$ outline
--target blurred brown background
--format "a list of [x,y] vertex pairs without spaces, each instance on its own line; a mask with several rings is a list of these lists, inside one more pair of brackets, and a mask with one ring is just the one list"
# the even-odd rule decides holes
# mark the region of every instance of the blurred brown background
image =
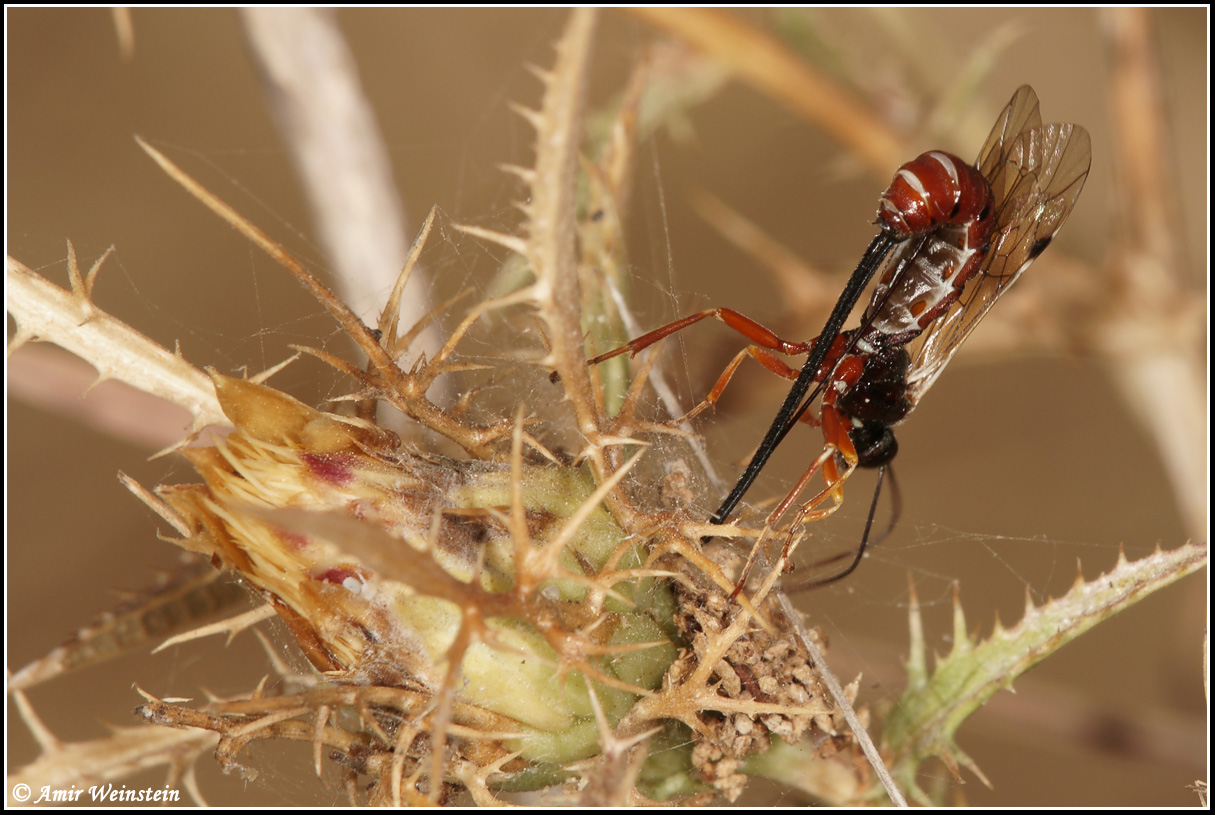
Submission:
[[[115,243],[95,293],[99,305],[169,347],[179,340],[188,360],[226,372],[257,371],[286,357],[291,342],[322,342],[344,351],[332,323],[283,272],[164,177],[132,141],[140,133],[300,256],[324,270],[288,159],[265,108],[235,11],[136,11],[134,60],[122,61],[107,10],[8,10],[8,253],[63,285],[67,238],[86,264]],[[898,691],[906,648],[907,574],[913,574],[925,611],[930,647],[949,649],[951,584],[957,580],[972,629],[1018,620],[1027,590],[1038,602],[1067,590],[1080,559],[1089,578],[1112,566],[1121,545],[1132,558],[1188,538],[1156,452],[1096,363],[1078,354],[984,364],[961,356],[899,434],[904,511],[897,532],[845,583],[798,600],[829,636],[841,676],[863,672],[862,698],[879,703]],[[1207,762],[1200,642],[1208,614],[1203,575],[1150,599],[1054,656],[964,725],[958,740],[996,786],[991,792],[967,772],[960,793],[970,805],[1190,805]],[[690,114],[690,140],[661,137],[641,148],[630,255],[639,319],[648,327],[698,308],[729,304],[801,340],[818,327],[779,325],[781,303],[768,275],[694,214],[687,203],[694,190],[710,190],[816,266],[843,275],[867,243],[880,182],[868,176],[829,139],[742,84],[733,83]],[[540,88],[525,65],[547,65],[565,14],[541,10],[343,11],[341,21],[383,131],[413,232],[432,203],[451,221],[510,228],[518,186],[495,166],[531,160],[531,134],[507,103],[536,103]],[[46,652],[114,599],[112,589],[144,586],[177,555],[156,537],[157,522],[114,478],[120,468],[147,485],[191,478],[181,459],[144,460],[151,453],[8,399],[7,665],[14,670]],[[994,115],[1021,82],[1036,87],[1046,119],[1083,123],[1093,135],[1093,169],[1079,205],[1050,252],[1030,274],[1048,273],[1055,254],[1101,269],[1111,241],[1112,174],[1106,51],[1097,14],[1089,10],[904,11],[908,36],[931,36],[924,69],[948,77],[997,26],[1016,25],[1020,37],[998,60],[978,97]],[[37,689],[30,698],[53,732],[65,740],[99,737],[105,723],[133,724],[134,682],[161,696],[247,691],[269,667],[251,635],[228,649],[213,641],[117,662]],[[1184,277],[1205,291],[1206,9],[1168,10],[1152,18],[1163,74]],[[212,804],[342,803],[345,796],[311,781],[306,749],[277,763],[256,746],[250,763],[269,768],[256,784],[221,776],[210,761],[199,762],[203,788]],[[781,398],[781,385],[754,373],[739,378],[732,402],[701,424],[719,463],[742,457],[759,438]],[[625,15],[607,14],[598,35],[593,101],[614,95],[655,32]],[[495,269],[491,252],[445,227],[428,261],[442,295],[485,282]],[[690,391],[702,394],[737,344],[720,325],[703,325],[686,342]],[[871,482],[864,473],[849,483],[849,503],[822,534],[825,546],[846,549],[858,540]],[[815,23],[857,43],[841,50],[861,58],[880,20],[841,10]],[[818,447],[813,436],[791,439],[760,488],[776,495]],[[275,381],[307,402],[324,398],[333,382],[319,366],[299,365]],[[27,763],[37,752],[8,703],[8,769]],[[979,144],[959,132],[956,144],[916,143],[908,156],[938,145],[971,157]],[[898,71],[895,57],[875,50],[867,69]],[[138,782],[161,786],[159,771]]]

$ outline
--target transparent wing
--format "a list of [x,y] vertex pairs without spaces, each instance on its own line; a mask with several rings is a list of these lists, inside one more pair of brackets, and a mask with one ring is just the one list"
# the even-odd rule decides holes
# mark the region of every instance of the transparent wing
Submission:
[[[998,170],[1005,165],[1007,156],[1017,138],[1022,132],[1041,126],[1038,97],[1030,85],[1022,85],[1017,90],[995,123],[992,130],[980,151],[975,165],[990,183]],[[992,189],[996,201],[1001,200],[1000,191]]]
[[927,329],[908,377],[908,395],[913,407],[952,358],[957,349],[1000,296],[1045,249],[1069,215],[1083,187],[1090,166],[1091,148],[1088,131],[1074,124],[1039,124],[1036,95],[1025,85],[1014,96],[981,152],[978,163],[992,187],[996,210],[992,242],[979,272],[968,282],[959,300]]

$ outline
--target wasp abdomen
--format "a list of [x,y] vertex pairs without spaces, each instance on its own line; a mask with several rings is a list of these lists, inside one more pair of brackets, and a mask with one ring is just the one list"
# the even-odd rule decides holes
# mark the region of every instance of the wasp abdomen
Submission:
[[991,217],[992,194],[988,183],[979,170],[956,156],[942,151],[930,151],[901,166],[879,202],[878,221],[883,227],[901,237],[909,237],[926,233],[946,224],[965,224]]

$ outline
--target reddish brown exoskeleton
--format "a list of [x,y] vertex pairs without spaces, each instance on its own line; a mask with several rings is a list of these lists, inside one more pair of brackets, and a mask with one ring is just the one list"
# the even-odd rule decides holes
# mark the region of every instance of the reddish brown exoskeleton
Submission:
[[[773,526],[820,470],[827,486],[802,507],[800,521],[832,513],[842,501],[842,483],[856,467],[886,468],[898,450],[892,428],[906,418],[986,312],[1048,245],[1073,208],[1089,172],[1091,150],[1088,133],[1078,125],[1041,122],[1036,94],[1028,85],[1020,87],[1001,114],[973,166],[948,153],[932,150],[903,165],[880,199],[877,222],[881,226],[817,338],[806,342],[788,342],[746,316],[727,308],[710,309],[663,326],[589,362],[594,364],[626,352],[632,355],[676,331],[711,316],[721,320],[753,342],[730,363],[709,394],[688,416],[714,404],[746,356],[795,383],[746,469],[710,521],[720,525],[732,513],[782,439],[799,420],[822,428],[825,449],[767,520]],[[876,272],[882,272],[859,327],[841,332],[844,321]],[[773,354],[810,355],[799,372]],[[865,544],[845,571],[813,585],[839,580],[857,567]],[[817,421],[805,411],[820,392],[823,396]],[[907,346],[919,339],[914,358]]]

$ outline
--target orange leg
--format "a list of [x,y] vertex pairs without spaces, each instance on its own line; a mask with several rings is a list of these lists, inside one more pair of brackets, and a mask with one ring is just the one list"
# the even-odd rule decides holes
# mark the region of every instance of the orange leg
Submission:
[[824,465],[824,477],[829,489],[835,491],[837,503],[842,501],[842,482],[857,467],[858,457],[855,448],[847,431],[847,420],[842,417],[834,407],[834,398],[828,398],[822,408],[820,420],[822,424],[824,438],[827,444],[836,448],[846,463],[845,473],[840,474],[834,458]]
[[[714,408],[721,395],[744,360],[748,357],[755,359],[768,370],[777,375],[792,381],[796,380],[799,374],[799,370],[791,367],[767,350],[757,345],[751,345],[738,353],[727,366],[705,399],[685,415],[680,421],[690,420],[707,409]],[[807,414],[803,414],[801,420],[813,426],[817,426],[817,420]]]
[[[770,528],[775,525],[819,472],[823,474],[824,488],[802,505],[790,529],[825,518],[837,511],[843,502],[843,483],[857,468],[857,454],[846,429],[846,422],[832,405],[833,399],[829,398],[822,408],[820,419],[826,444],[823,450],[781,502],[769,515],[765,526]],[[737,596],[745,585],[758,555],[758,546],[765,540],[763,535],[751,552],[730,599]],[[788,556],[793,534],[789,535],[777,563],[783,563]],[[836,455],[844,459],[845,467],[841,472]],[[829,500],[831,505],[823,507]]]
[[788,355],[798,355],[808,353],[813,343],[792,342],[782,339],[768,328],[738,312],[728,308],[716,308],[693,314],[667,324],[640,336],[625,345],[589,360],[587,365],[594,365],[627,352],[631,356],[664,338],[709,317],[716,318],[760,347]]
[[[824,450],[806,471],[786,497],[769,516],[768,525],[777,523],[821,468],[826,488],[803,505],[803,513],[815,510],[831,497],[837,508],[843,501],[842,483],[857,466],[857,453],[845,429],[846,423],[832,404],[834,400],[829,396],[822,408],[819,420],[822,426],[825,445]],[[843,473],[839,471],[835,453],[841,454],[847,464]]]
[[[821,469],[826,486],[797,511],[797,518],[790,526],[791,531],[806,523],[822,520],[836,511],[843,503],[843,483],[855,468],[855,452],[846,469],[841,473],[836,464],[836,454],[842,452],[828,442],[823,450],[776,508],[768,516],[768,521],[764,523],[765,530],[774,526]],[[765,536],[760,536],[751,551],[738,582],[730,594],[730,600],[737,597],[749,578]],[[782,548],[778,562],[784,562],[788,555],[792,537],[792,532]],[[823,508],[829,498],[832,504]]]
[[[725,368],[706,398],[681,418],[680,422],[691,420],[707,409],[714,408],[721,395],[742,363],[748,356],[755,359],[769,371],[790,381],[796,381],[801,370],[792,367],[773,354],[798,355],[809,354],[818,338],[804,343],[786,341],[761,324],[730,308],[717,308],[700,312],[669,323],[643,335],[620,347],[588,360],[588,365],[595,365],[612,358],[628,353],[630,357],[659,341],[685,328],[710,317],[718,319],[754,343],[738,353]],[[817,427],[818,421],[806,412],[798,419],[803,423]],[[824,368],[828,370],[840,353],[833,349]]]
[[[820,519],[835,512],[843,503],[843,483],[858,467],[858,458],[854,446],[846,430],[847,424],[834,407],[834,398],[828,398],[821,411],[821,418],[827,449],[835,449],[844,462],[844,468],[841,473],[837,457],[833,455],[822,464],[825,489],[802,506],[791,528]],[[833,563],[841,558],[837,556],[814,564],[813,569]],[[829,498],[833,499],[832,505],[824,509],[819,508]],[[789,552],[787,543],[782,556],[783,561]]]
[[[791,381],[798,380],[800,372],[777,357],[773,352],[786,355],[810,354],[818,338],[803,343],[786,341],[761,324],[730,308],[715,308],[696,313],[667,324],[640,336],[625,345],[588,360],[588,365],[595,365],[626,353],[632,356],[678,331],[712,316],[751,341],[751,345],[739,352],[726,367],[704,400],[694,407],[681,421],[689,420],[715,405],[743,361],[749,356],[773,373]],[[819,420],[807,411],[797,420],[812,426],[822,425],[826,446],[785,498],[769,516],[766,526],[770,528],[777,523],[818,472],[822,471],[826,487],[801,506],[794,527],[826,517],[838,509],[843,500],[842,483],[857,466],[857,455],[847,432],[845,421],[834,408],[834,392],[828,389]],[[843,334],[835,337],[818,373],[821,377],[834,370],[844,352],[847,341]],[[850,385],[862,373],[863,361],[849,357],[853,364],[833,375]],[[761,545],[765,539],[762,535],[749,557],[742,575],[731,596],[736,597],[746,583]],[[842,473],[836,461],[838,453],[847,464]],[[791,536],[781,554],[781,561],[787,559]],[[832,505],[823,508],[829,499]]]

